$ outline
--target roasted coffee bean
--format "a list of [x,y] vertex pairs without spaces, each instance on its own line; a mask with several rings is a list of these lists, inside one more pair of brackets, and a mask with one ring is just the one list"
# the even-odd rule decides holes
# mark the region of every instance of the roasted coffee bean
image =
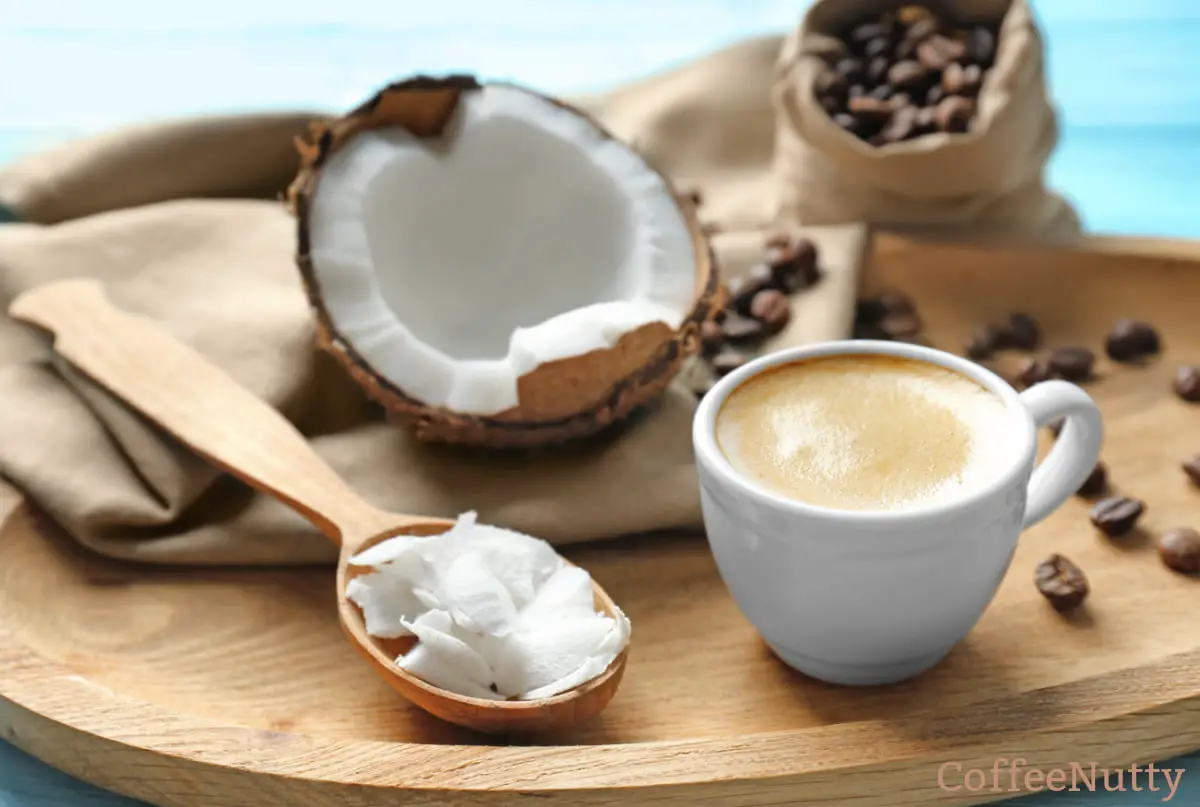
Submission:
[[974,63],[982,67],[990,65],[995,58],[996,44],[995,34],[987,28],[982,26],[978,26],[971,29],[966,38],[966,57]]
[[888,100],[893,109],[897,111],[911,104],[912,102],[911,96],[907,93],[903,92],[895,92]]
[[1091,521],[1101,532],[1110,537],[1118,537],[1126,534],[1133,530],[1146,508],[1145,503],[1135,498],[1122,496],[1113,496],[1101,500],[1092,507],[1089,515]]
[[750,360],[751,356],[732,350],[725,350],[715,355],[711,360],[710,365],[716,375],[723,376],[739,368],[744,365]]
[[850,83],[845,76],[832,70],[824,70],[817,78],[814,83],[814,93],[820,97],[844,98],[848,92]]
[[793,239],[789,237],[785,245],[768,250],[768,264],[771,269],[777,286],[787,292],[795,292],[815,285],[820,279],[820,270],[818,264],[818,252],[816,246],[810,239],[801,237]]
[[971,99],[960,96],[945,96],[937,105],[935,109],[935,120],[940,131],[951,132],[959,133],[967,131],[975,111],[975,103]]
[[892,27],[885,22],[867,22],[859,25],[852,29],[848,38],[850,44],[860,47],[865,47],[873,40],[881,38],[888,39],[892,33]]
[[964,68],[959,62],[953,62],[946,67],[941,76],[941,85],[943,90],[948,94],[953,95],[961,93],[965,82]]
[[918,111],[914,106],[900,106],[895,112],[890,120],[881,131],[879,136],[884,144],[900,142],[912,136],[915,130],[915,123]]
[[1170,569],[1185,574],[1200,574],[1200,532],[1187,526],[1167,531],[1158,539],[1157,546],[1161,561]]
[[872,59],[877,57],[886,56],[892,49],[892,44],[890,38],[884,37],[878,37],[867,42],[863,50],[864,56],[868,59]]
[[751,302],[756,294],[764,289],[773,288],[775,283],[774,274],[766,264],[756,264],[744,275],[733,279],[729,284],[729,307],[741,314],[749,314]]
[[905,32],[904,37],[905,40],[914,42],[914,45],[919,44],[931,36],[938,32],[939,24],[938,20],[930,12],[930,14],[911,23]]
[[1050,422],[1047,426],[1048,429],[1055,438],[1060,436],[1065,424],[1065,420],[1061,417]]
[[976,65],[965,66],[955,61],[946,67],[942,74],[941,86],[946,95],[955,95],[972,96],[978,93],[982,78],[982,70]]
[[897,314],[902,313],[915,314],[916,310],[915,304],[909,296],[897,290],[890,289],[880,294],[878,298],[883,308],[885,314]]
[[935,34],[924,41],[916,48],[916,55],[919,62],[929,70],[938,71],[944,70],[950,63],[961,60],[965,54],[965,44],[939,34]]
[[[881,101],[890,101],[894,95],[895,91],[894,88],[886,84],[881,84],[868,92],[867,97]],[[889,103],[889,109],[894,107]]]
[[724,333],[720,323],[712,320],[706,320],[701,325],[699,331],[702,350],[706,355],[711,355],[719,351],[723,345],[725,340]]
[[730,312],[721,324],[723,335],[727,341],[742,343],[761,339],[765,334],[765,329],[762,323],[756,319],[734,312]]
[[1200,366],[1184,366],[1177,369],[1173,383],[1173,388],[1177,396],[1183,400],[1192,403],[1200,403]]
[[972,97],[977,96],[982,88],[984,73],[983,69],[977,64],[969,64],[964,67],[963,84],[960,94]]
[[1194,485],[1200,486],[1200,455],[1196,455],[1186,460],[1182,463],[1182,469]]
[[892,65],[887,75],[888,82],[897,89],[914,90],[926,86],[930,72],[918,62],[914,60],[905,60]]
[[888,311],[882,298],[880,297],[865,297],[856,300],[855,319],[855,323],[876,323],[882,319]]
[[999,329],[992,325],[986,324],[979,327],[972,333],[964,350],[966,356],[974,360],[985,360],[992,357],[997,349],[1000,336]]
[[1070,346],[1058,348],[1052,351],[1048,359],[1048,365],[1052,374],[1069,381],[1078,382],[1091,380],[1094,367],[1095,357],[1091,350],[1081,347]]
[[1000,330],[999,348],[1013,348],[1021,350],[1033,350],[1039,346],[1041,339],[1041,329],[1039,323],[1032,316],[1022,313],[1011,313]]
[[1081,485],[1076,494],[1086,498],[1091,498],[1102,494],[1107,490],[1108,484],[1108,476],[1107,469],[1103,462],[1098,462],[1093,470]]
[[926,106],[918,109],[914,116],[913,127],[913,135],[917,136],[931,133],[936,130],[935,108]]
[[787,324],[790,318],[790,304],[786,295],[775,289],[767,289],[758,293],[753,299],[750,309],[750,315],[761,323],[765,334],[772,335],[781,331]]
[[891,63],[886,57],[881,56],[873,59],[868,63],[865,73],[866,80],[872,84],[877,84],[885,80]]
[[859,322],[854,324],[852,337],[855,339],[864,340],[877,340],[886,341],[892,338],[884,331],[878,322]]
[[1085,575],[1080,568],[1066,557],[1056,553],[1049,556],[1036,567],[1034,578],[1037,589],[1056,611],[1065,613],[1074,609],[1083,603],[1089,593],[1089,585]]
[[834,66],[834,71],[845,79],[847,83],[852,85],[860,83],[865,74],[866,67],[863,61],[859,59],[851,57],[840,59]]
[[1105,349],[1109,357],[1116,361],[1127,362],[1139,360],[1161,352],[1161,339],[1154,327],[1146,323],[1126,318],[1122,318],[1116,322],[1111,332],[1106,336]]
[[856,302],[855,318],[856,338],[885,339],[890,337],[878,326],[886,316],[916,315],[916,308],[911,298],[898,290],[890,289],[874,296],[859,298]]
[[878,323],[879,327],[889,339],[905,338],[914,336],[922,330],[922,322],[915,312],[893,312],[885,315]]
[[865,86],[861,84],[853,84],[850,88],[848,94],[848,98],[864,97],[867,93],[867,90]]
[[887,123],[893,113],[891,106],[885,101],[870,97],[851,98],[848,104],[849,111],[858,119],[863,126],[875,130]]
[[1043,382],[1049,380],[1052,376],[1046,361],[1035,357],[1029,357],[1022,362],[1016,374],[1015,378],[1020,386],[1027,388]]
[[944,99],[944,92],[939,83],[935,84],[926,92],[925,103],[927,107],[934,108]]
[[832,116],[835,124],[845,131],[854,135],[858,135],[862,132],[863,128],[858,118],[847,113],[839,113]]

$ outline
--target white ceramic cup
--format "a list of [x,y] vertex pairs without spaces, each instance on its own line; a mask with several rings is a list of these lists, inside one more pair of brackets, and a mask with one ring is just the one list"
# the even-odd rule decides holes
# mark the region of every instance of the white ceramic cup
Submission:
[[[829,342],[767,354],[722,378],[701,401],[694,418],[693,437],[707,537],[722,578],[742,611],[780,659],[806,675],[840,685],[876,685],[902,681],[935,666],[977,624],[1008,570],[1021,532],[1044,519],[1077,491],[1097,463],[1104,430],[1097,406],[1081,388],[1062,381],[1046,381],[1019,394],[1001,378],[978,364],[938,350],[900,343],[857,340]],[[806,504],[774,493],[733,469],[714,437],[717,416],[728,395],[743,382],[768,369],[802,360],[831,355],[872,355],[904,357],[948,368],[975,380],[1000,398],[1009,412],[1016,449],[1011,464],[985,486],[951,502],[905,511],[844,511]],[[1037,429],[1062,416],[1066,423],[1048,456],[1036,468]]]

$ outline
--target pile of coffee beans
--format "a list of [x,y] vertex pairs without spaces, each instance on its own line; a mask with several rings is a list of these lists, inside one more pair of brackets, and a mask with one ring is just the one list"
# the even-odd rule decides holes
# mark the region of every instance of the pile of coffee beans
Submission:
[[[764,246],[763,261],[726,286],[726,307],[713,319],[701,325],[702,354],[717,377],[726,375],[749,361],[765,339],[782,331],[791,320],[791,295],[816,285],[822,276],[817,246],[809,239],[794,233],[781,233],[769,237]],[[707,392],[707,385],[695,387],[696,395],[701,396]]]
[[842,129],[875,146],[905,141],[936,132],[968,132],[976,110],[976,97],[995,59],[998,31],[993,25],[957,24],[920,5],[909,5],[860,22],[838,35],[843,45],[817,77],[813,91],[819,103]]

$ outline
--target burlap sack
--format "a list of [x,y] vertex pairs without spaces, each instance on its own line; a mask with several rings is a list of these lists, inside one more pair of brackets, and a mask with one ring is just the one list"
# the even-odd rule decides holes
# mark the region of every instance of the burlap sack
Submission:
[[[320,455],[375,505],[403,512],[449,516],[474,508],[483,520],[529,532],[559,544],[701,523],[690,439],[694,394],[679,383],[652,409],[613,436],[528,459],[416,444],[405,429],[388,424],[335,364],[314,348],[313,326],[293,261],[295,226],[277,198],[298,167],[292,140],[316,111],[196,120],[128,128],[31,157],[0,171],[0,202],[26,223],[0,225],[0,312],[23,290],[54,279],[82,276],[100,278],[114,303],[156,319],[298,425]],[[14,482],[83,544],[106,555],[147,562],[228,564],[327,563],[335,559],[332,547],[313,528],[282,506],[210,468],[53,357],[42,337],[0,313],[0,474]],[[725,277],[744,271],[758,258],[772,206],[768,193],[773,127],[769,90],[779,39],[761,39],[738,45],[672,71],[581,103],[672,177],[703,192],[702,216],[721,228],[713,244]],[[768,348],[847,335],[866,235],[860,226],[812,229],[828,273],[823,283],[795,299],[793,323]]]
[[1043,41],[1027,0],[945,0],[924,4],[961,23],[1001,23],[996,60],[979,94],[977,118],[969,134],[935,134],[879,148],[869,145],[840,129],[818,103],[812,87],[829,54],[841,47],[834,34],[898,5],[894,0],[816,0],[781,48],[772,98],[777,111],[776,173],[780,219],[818,225],[863,221],[895,229],[1026,236],[1042,240],[1070,240],[1080,233],[1080,220],[1068,202],[1045,187],[1044,170],[1058,139],[1057,115],[1047,91]]

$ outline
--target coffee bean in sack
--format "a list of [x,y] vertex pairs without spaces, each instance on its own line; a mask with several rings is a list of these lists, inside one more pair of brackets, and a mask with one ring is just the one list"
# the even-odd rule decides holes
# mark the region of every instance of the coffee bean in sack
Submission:
[[820,106],[843,131],[871,145],[881,147],[940,132],[956,134],[969,131],[977,109],[975,100],[994,61],[998,32],[994,27],[959,24],[921,5],[905,5],[897,10],[858,20],[840,35],[844,47],[816,78],[813,89]]

